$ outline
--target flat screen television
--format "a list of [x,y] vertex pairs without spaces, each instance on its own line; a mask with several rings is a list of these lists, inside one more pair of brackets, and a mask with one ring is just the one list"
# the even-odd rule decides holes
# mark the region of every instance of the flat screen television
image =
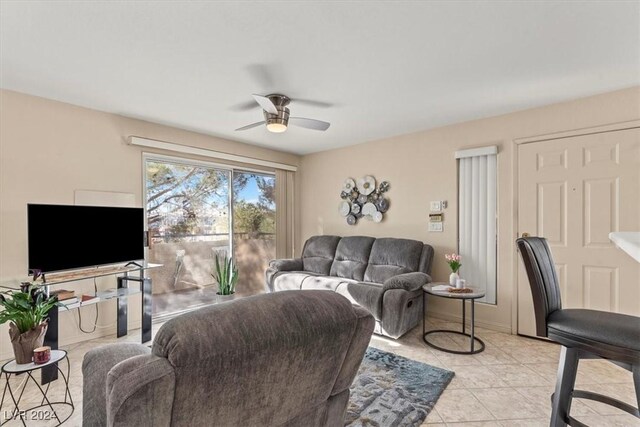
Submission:
[[141,208],[84,206],[68,205],[27,204],[28,234],[28,267],[30,271],[38,269],[44,272],[50,272],[142,260],[144,256],[144,212]]

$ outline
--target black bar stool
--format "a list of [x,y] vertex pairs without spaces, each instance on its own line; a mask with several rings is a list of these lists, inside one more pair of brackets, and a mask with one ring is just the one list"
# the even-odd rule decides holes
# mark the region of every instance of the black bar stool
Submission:
[[640,317],[608,312],[584,309],[562,309],[558,280],[553,260],[546,239],[537,237],[518,238],[516,242],[525,266],[533,297],[537,335],[549,339],[562,345],[555,392],[552,396],[552,412],[550,426],[586,426],[569,415],[572,398],[581,398],[595,400],[618,408],[640,418],[639,410],[628,404],[604,395],[574,389],[576,374],[579,360],[598,358],[606,359],[632,372],[638,406],[640,408]]

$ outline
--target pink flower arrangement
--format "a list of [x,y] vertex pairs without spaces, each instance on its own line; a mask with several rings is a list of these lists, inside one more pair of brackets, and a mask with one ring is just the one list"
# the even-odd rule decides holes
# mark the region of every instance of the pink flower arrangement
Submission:
[[453,273],[457,273],[460,268],[463,265],[459,262],[461,261],[461,256],[455,253],[451,253],[453,254],[446,254],[445,257]]

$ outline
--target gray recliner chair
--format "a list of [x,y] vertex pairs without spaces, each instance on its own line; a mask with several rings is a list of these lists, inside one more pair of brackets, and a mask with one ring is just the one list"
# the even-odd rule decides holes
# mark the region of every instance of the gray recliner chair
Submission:
[[155,338],[152,350],[140,344],[113,344],[91,350],[84,358],[83,422],[85,426],[288,426],[342,426],[349,397],[349,388],[357,372],[374,328],[374,319],[366,310],[353,305],[345,298],[337,294],[319,291],[304,292],[286,292],[250,297],[201,309],[170,320],[161,327]]

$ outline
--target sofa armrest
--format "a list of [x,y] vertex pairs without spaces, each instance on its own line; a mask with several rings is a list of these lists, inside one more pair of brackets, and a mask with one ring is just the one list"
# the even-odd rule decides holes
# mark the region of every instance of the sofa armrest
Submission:
[[175,372],[173,367],[166,358],[147,354],[130,358],[119,363],[110,370],[107,377],[106,392],[108,402],[107,409],[107,427],[118,427],[151,425],[161,427],[171,425],[171,420],[175,388]]
[[303,271],[303,263],[301,258],[295,258],[293,259],[278,259],[270,261],[269,268],[278,271]]
[[109,372],[114,366],[123,361],[136,356],[150,354],[151,350],[147,347],[140,344],[128,343],[106,345],[90,350],[84,357],[82,365],[83,381],[83,424],[93,426],[102,427],[107,425],[107,396],[106,391],[107,377]]
[[301,258],[296,258],[294,259],[278,259],[270,261],[269,266],[265,272],[265,281],[267,288],[270,292],[274,292],[274,280],[277,275],[281,272],[292,271],[303,271],[303,263]]
[[384,282],[383,287],[383,291],[386,291],[390,289],[403,289],[409,291],[419,290],[424,284],[431,282],[431,277],[425,273],[419,272],[413,272],[409,273],[406,273],[391,277]]

